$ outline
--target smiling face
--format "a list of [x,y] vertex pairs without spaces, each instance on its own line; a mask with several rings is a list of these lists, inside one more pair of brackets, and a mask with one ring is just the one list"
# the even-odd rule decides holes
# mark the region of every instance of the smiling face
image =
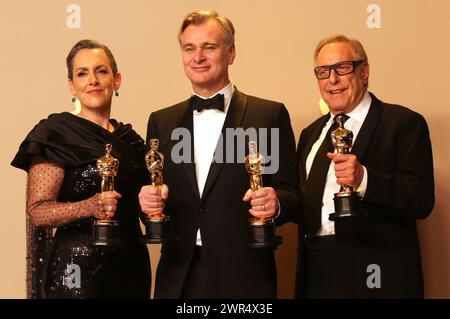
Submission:
[[[359,104],[363,97],[366,90],[369,76],[369,66],[367,62],[363,62],[362,64],[358,65],[352,73],[340,76],[336,74],[335,70],[332,70],[328,79],[318,79],[319,88],[323,99],[327,104],[332,114],[349,113]],[[322,47],[316,59],[316,67],[336,64],[338,62],[355,60],[352,48],[348,43],[342,42],[338,42],[328,44]]]
[[80,102],[82,111],[93,110],[109,110],[111,105],[112,96],[115,90],[119,90],[121,79],[119,72],[114,76],[108,57],[103,49],[95,48],[97,49],[82,49],[76,54],[73,60],[73,78],[69,80],[69,87],[72,95],[78,98]]
[[234,45],[226,43],[225,39],[224,31],[218,22],[212,19],[210,19],[203,23],[198,25],[190,24],[184,31],[181,36],[181,42],[182,58],[185,72],[187,76],[191,81],[194,92],[203,96],[209,96],[220,90],[229,83],[228,68],[233,62],[235,57],[235,49]]

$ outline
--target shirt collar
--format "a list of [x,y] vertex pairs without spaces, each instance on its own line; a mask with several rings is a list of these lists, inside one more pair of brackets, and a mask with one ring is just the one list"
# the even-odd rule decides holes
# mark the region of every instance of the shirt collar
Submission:
[[234,87],[232,82],[230,81],[226,86],[217,92],[208,97],[205,97],[192,92],[192,95],[196,95],[204,99],[212,98],[213,97],[218,94],[223,94],[224,96],[224,112],[226,113],[229,107],[231,100],[232,97],[234,93]]
[[347,114],[349,117],[354,119],[357,121],[362,123],[368,113],[371,103],[372,100],[367,90],[366,91],[361,101],[352,111]]

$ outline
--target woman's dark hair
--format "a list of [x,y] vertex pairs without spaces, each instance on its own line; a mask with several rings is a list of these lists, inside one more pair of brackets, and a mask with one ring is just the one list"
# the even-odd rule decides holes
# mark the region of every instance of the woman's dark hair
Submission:
[[69,53],[66,59],[66,62],[68,70],[68,78],[72,80],[73,78],[73,60],[75,56],[80,50],[85,49],[103,49],[108,57],[114,76],[116,76],[118,71],[116,62],[113,55],[107,46],[93,40],[85,39],[86,40],[81,40],[76,43],[72,48]]

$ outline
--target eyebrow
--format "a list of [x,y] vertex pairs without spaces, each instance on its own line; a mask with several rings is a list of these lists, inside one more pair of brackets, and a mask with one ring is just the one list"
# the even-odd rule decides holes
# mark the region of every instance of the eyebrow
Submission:
[[198,46],[203,47],[209,45],[213,45],[217,46],[219,44],[216,42],[203,42],[199,45],[194,45],[196,44],[190,42],[188,43],[182,44],[183,49],[184,47],[193,46],[197,47]]
[[316,67],[316,68],[323,67],[328,68],[333,67],[342,63],[348,62],[346,63],[351,63],[354,61],[347,60],[343,60],[345,61],[341,61],[333,64],[327,65],[321,65]]
[[[75,72],[88,70],[90,68],[86,67],[79,67],[81,68],[77,68],[75,71]],[[103,64],[101,64],[96,66],[95,66],[94,70],[96,70],[102,67],[104,67],[108,68],[108,66]]]

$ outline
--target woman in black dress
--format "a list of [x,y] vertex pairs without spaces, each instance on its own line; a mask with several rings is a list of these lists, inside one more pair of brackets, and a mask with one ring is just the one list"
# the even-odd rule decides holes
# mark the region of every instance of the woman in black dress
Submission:
[[[145,145],[143,140],[130,126],[110,118],[112,96],[120,88],[121,78],[114,57],[106,46],[91,40],[81,40],[73,47],[67,58],[69,85],[72,95],[80,101],[81,109],[77,116],[67,112],[51,115],[37,124],[22,143],[11,165],[28,171],[27,198],[27,212],[31,223],[41,231],[36,233],[36,246],[44,240],[42,230],[57,229],[47,253],[34,247],[29,250],[39,254],[30,272],[43,277],[38,279],[31,289],[40,289],[29,296],[48,298],[148,298],[150,294],[151,274],[147,247],[140,243],[141,231],[139,223],[140,211],[138,200],[139,189],[147,182],[148,175],[145,164]],[[119,220],[122,245],[92,246],[92,227],[94,219],[113,218]],[[105,155],[105,144],[112,144],[112,156],[119,160],[118,174],[115,178],[115,191],[99,193],[101,180],[96,167],[96,160]]]

